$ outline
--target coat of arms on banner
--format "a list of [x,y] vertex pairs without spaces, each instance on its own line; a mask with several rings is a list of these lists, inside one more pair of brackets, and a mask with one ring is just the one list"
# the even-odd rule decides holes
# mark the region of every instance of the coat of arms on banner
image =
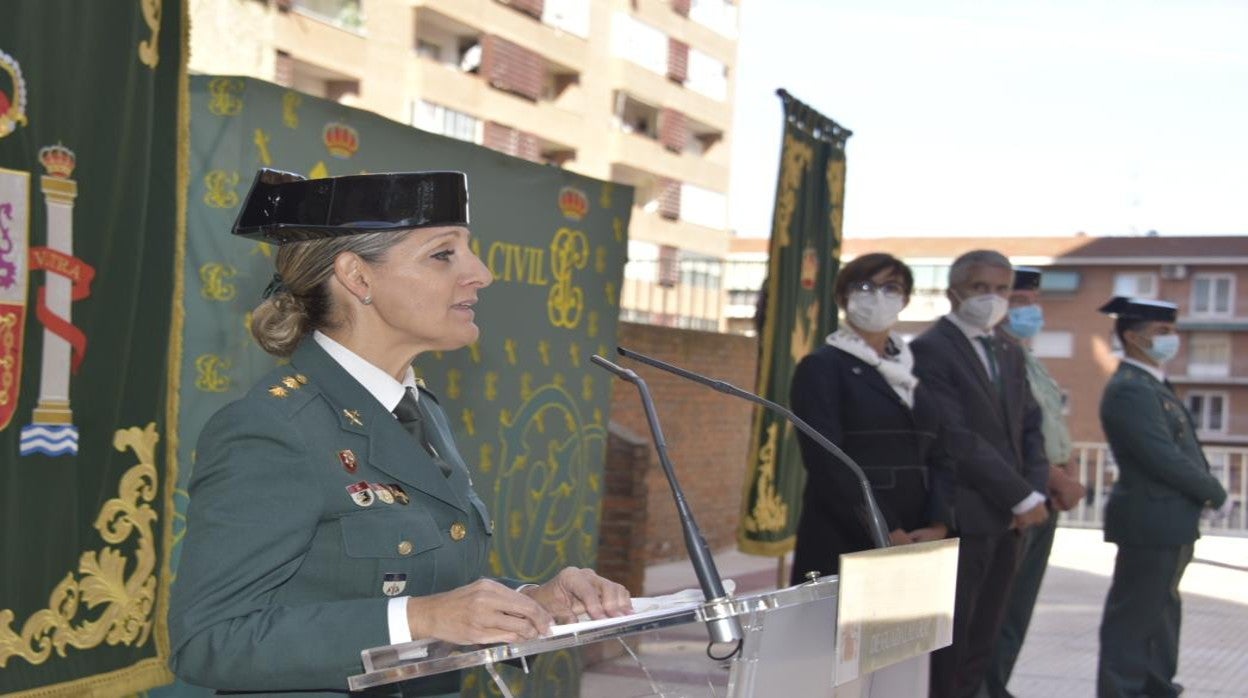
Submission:
[[29,249],[29,269],[46,271],[45,283],[38,290],[35,313],[43,328],[39,397],[30,423],[22,428],[19,448],[21,456],[40,453],[50,456],[72,455],[78,453],[78,432],[70,405],[70,374],[76,373],[86,353],[87,341],[85,333],[71,322],[71,303],[88,297],[95,270],[73,254],[73,209],[79,186],[71,177],[76,164],[76,155],[68,147],[58,144],[39,149],[39,159],[47,173],[39,179],[47,210],[47,245]]

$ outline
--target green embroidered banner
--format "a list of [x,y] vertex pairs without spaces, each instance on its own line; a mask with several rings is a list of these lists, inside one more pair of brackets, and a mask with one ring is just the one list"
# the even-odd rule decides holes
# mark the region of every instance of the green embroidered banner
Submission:
[[[608,354],[615,346],[619,293],[626,253],[631,189],[523,161],[471,144],[422,132],[374,115],[245,78],[198,76],[190,80],[191,145],[183,328],[176,351],[181,353],[177,509],[183,511],[196,437],[210,415],[242,394],[275,360],[256,346],[245,326],[273,272],[272,247],[232,237],[228,231],[258,167],[269,166],[316,177],[368,172],[451,169],[468,172],[473,246],[496,280],[481,292],[476,319],[483,332],[476,345],[460,351],[419,357],[416,368],[452,419],[461,452],[473,467],[475,484],[499,526],[489,572],[532,581],[544,580],[566,565],[595,565],[611,377],[588,362],[592,353]],[[524,695],[572,695],[579,683],[579,667],[566,652],[539,659]],[[466,681],[469,694],[488,694],[493,683],[473,673]]]
[[[788,405],[791,376],[798,361],[834,331],[838,315],[832,291],[840,259],[845,178],[845,141],[852,133],[781,90],[785,114],[784,135],[772,227],[764,325],[761,332],[761,351],[757,392],[772,401]],[[739,549],[750,554],[780,556],[793,549],[805,476],[793,427],[779,415],[756,410],[738,539]]]
[[166,545],[169,530],[166,404],[174,251],[178,227],[179,88],[184,86],[184,5],[177,0],[84,3],[71,0],[8,0],[0,10],[0,513],[0,694],[23,696],[123,695],[170,681],[163,610],[168,588]]

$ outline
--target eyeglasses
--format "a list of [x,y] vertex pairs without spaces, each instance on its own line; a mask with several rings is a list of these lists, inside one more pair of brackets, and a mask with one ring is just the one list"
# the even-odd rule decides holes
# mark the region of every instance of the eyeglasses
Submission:
[[899,283],[891,281],[878,285],[869,280],[865,280],[849,284],[847,289],[849,294],[862,293],[872,294],[877,292],[881,295],[888,298],[901,298],[906,295],[906,291],[903,285]]

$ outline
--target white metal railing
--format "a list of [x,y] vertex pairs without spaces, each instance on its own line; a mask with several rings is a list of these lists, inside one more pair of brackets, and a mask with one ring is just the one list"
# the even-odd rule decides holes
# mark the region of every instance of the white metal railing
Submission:
[[[1117,478],[1118,468],[1106,443],[1097,442],[1079,442],[1074,444],[1073,461],[1076,465],[1078,477],[1087,489],[1087,495],[1076,508],[1061,515],[1060,524],[1073,527],[1100,528],[1103,523],[1104,507],[1113,484]],[[1205,452],[1213,474],[1218,478],[1226,489],[1233,503],[1233,508],[1229,516],[1218,520],[1208,517],[1202,518],[1201,531],[1210,534],[1248,536],[1248,518],[1245,507],[1248,502],[1248,448],[1222,447],[1206,447]]]

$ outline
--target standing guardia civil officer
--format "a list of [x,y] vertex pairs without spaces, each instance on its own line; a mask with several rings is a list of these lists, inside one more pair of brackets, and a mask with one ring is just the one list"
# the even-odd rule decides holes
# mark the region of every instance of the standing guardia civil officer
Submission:
[[[201,432],[189,495],[187,530],[169,612],[173,670],[186,682],[232,693],[292,696],[344,696],[349,675],[363,673],[360,654],[365,648],[429,638],[460,644],[512,642],[541,636],[555,619],[622,615],[631,606],[625,589],[585,569],[567,568],[542,586],[483,578],[493,532],[492,517],[476,493],[438,401],[415,378],[410,364],[421,352],[459,349],[478,339],[473,307],[492,276],[469,247],[467,178],[460,172],[363,175],[312,180],[262,169],[242,207],[233,233],[279,245],[274,279],[252,318],[252,333],[266,352],[290,359],[213,417]],[[459,674],[451,673],[391,686],[372,695],[459,696]]]
[[1178,353],[1180,342],[1175,330],[1177,306],[1166,302],[1115,297],[1099,310],[1117,317],[1113,328],[1123,348],[1124,358],[1107,385],[1099,408],[1102,426],[1119,471],[1105,510],[1104,538],[1118,546],[1115,568],[1102,619],[1097,684],[1100,698],[1139,696],[1178,696],[1183,688],[1173,681],[1177,668],[1181,607],[1178,585],[1192,556],[1202,510],[1230,503],[1225,489],[1211,473],[1190,414],[1167,380],[1162,367]]
[[1048,487],[1048,517],[1045,522],[1025,530],[1021,533],[1018,570],[1006,606],[1003,620],[984,682],[984,690],[990,698],[1012,698],[1006,686],[1024,641],[1055,537],[1059,512],[1074,508],[1085,495],[1085,489],[1071,471],[1072,442],[1064,413],[1064,402],[1061,388],[1035,354],[1031,344],[1044,326],[1044,312],[1040,301],[1042,272],[1037,268],[1016,266],[1007,319],[998,327],[1005,338],[1020,345],[1026,362],[1028,384],[1041,412],[1045,454],[1050,465]]

